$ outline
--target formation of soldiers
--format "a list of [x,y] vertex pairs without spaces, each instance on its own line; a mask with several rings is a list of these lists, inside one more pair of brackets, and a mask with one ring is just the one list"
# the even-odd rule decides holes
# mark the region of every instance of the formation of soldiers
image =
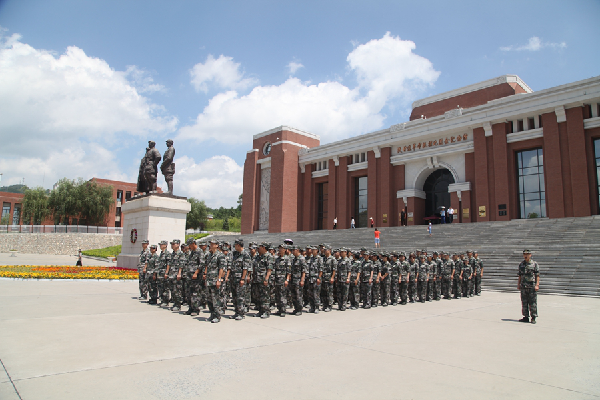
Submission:
[[345,248],[333,249],[328,245],[302,247],[288,243],[273,246],[269,243],[250,243],[246,251],[243,239],[236,239],[232,250],[230,243],[216,240],[200,241],[189,239],[183,244],[174,239],[170,244],[172,252],[167,250],[167,240],[148,248],[149,242],[144,240],[138,268],[139,276],[140,300],[149,299],[148,303],[180,311],[183,305],[188,305],[187,315],[197,316],[202,308],[210,308],[209,322],[219,323],[230,299],[235,313],[230,319],[242,320],[253,304],[258,318],[269,318],[272,310],[278,310],[273,314],[285,318],[288,308],[293,308],[292,315],[301,315],[307,306],[310,313],[330,312],[336,303],[340,311],[374,307],[440,300],[480,295],[483,264],[476,251],[469,250],[464,253],[455,253],[420,250],[410,253],[391,251],[352,250]]

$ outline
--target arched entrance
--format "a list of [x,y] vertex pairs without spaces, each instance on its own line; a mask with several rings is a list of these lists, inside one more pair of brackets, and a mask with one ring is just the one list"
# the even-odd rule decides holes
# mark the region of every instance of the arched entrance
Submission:
[[448,169],[442,168],[444,169],[439,169],[430,174],[423,186],[423,190],[426,194],[425,209],[425,216],[428,217],[435,214],[439,216],[442,205],[447,209],[450,207],[451,201],[450,195],[448,191],[448,186],[455,182],[453,175]]

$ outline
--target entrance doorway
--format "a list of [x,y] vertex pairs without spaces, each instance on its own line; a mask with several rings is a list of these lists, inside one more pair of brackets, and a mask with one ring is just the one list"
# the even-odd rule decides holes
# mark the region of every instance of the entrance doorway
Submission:
[[317,184],[317,230],[327,229],[328,211],[328,182],[324,183]]
[[450,194],[448,191],[448,186],[455,182],[453,175],[449,170],[444,168],[445,169],[439,169],[430,174],[424,184],[423,189],[426,194],[425,209],[425,216],[429,217],[434,215],[440,217],[441,206],[445,206],[446,210],[451,206],[451,199]]

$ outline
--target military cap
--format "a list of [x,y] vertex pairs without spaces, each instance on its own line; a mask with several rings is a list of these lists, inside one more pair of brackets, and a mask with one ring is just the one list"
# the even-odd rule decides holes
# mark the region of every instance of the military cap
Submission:
[[234,244],[237,245],[244,246],[244,242],[242,238],[239,238],[235,240]]
[[286,249],[286,245],[284,244],[279,244],[278,248],[282,248]]
[[368,251],[367,248],[363,247],[359,250],[362,252],[367,252]]
[[406,253],[405,252],[401,252],[400,251],[399,256],[402,256],[406,258]]
[[262,242],[259,246],[261,246],[265,248],[265,249],[269,249],[270,247],[270,243],[266,242]]
[[173,244],[180,244],[180,240],[178,239],[175,239],[169,243]]
[[441,254],[437,251],[433,251],[433,255],[438,255]]
[[332,248],[332,246],[330,245],[324,245],[323,247],[328,250],[331,250]]
[[218,240],[213,238],[214,239],[210,239],[209,242],[211,244],[219,244],[219,241]]
[[252,249],[257,249],[258,247],[257,243],[253,242],[249,243],[249,248]]
[[409,255],[409,257],[416,257],[415,253],[412,253],[412,251]]
[[420,254],[419,256],[420,258],[424,258],[427,257],[423,254]]
[[476,250],[472,252],[474,253],[472,254],[478,254],[478,251]]
[[468,250],[465,252],[469,253],[473,253],[473,250]]
[[169,243],[165,240],[163,240],[159,242],[159,245],[166,245]]
[[154,244],[149,247],[152,249],[157,249],[157,245]]
[[348,252],[348,249],[344,247],[340,247],[342,248],[339,248],[339,252]]
[[140,243],[145,244],[149,244],[149,240],[145,239],[147,240],[142,240],[142,242]]
[[185,244],[188,245],[193,244],[191,243],[195,243],[195,240],[191,237],[189,238],[188,238]]
[[523,249],[523,254],[532,254],[531,250],[527,249],[525,249],[524,251]]
[[328,246],[324,243],[322,243],[317,246],[319,247],[324,247]]

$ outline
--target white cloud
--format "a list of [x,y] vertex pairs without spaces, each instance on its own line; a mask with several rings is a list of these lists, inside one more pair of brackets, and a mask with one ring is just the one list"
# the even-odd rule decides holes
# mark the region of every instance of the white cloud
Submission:
[[197,92],[198,91],[208,92],[209,84],[214,84],[217,88],[232,89],[245,89],[259,83],[255,78],[244,78],[245,73],[240,71],[240,63],[235,63],[232,57],[221,55],[216,59],[209,53],[205,62],[196,64],[190,71],[191,81]]
[[301,68],[305,68],[304,67],[301,63],[293,61],[287,65],[287,69],[288,68],[290,74],[293,75]]
[[57,180],[64,177],[75,178],[79,176],[88,179],[94,176],[105,178],[132,179],[121,172],[115,155],[107,149],[113,147],[118,142],[127,142],[151,134],[163,136],[174,131],[178,123],[177,119],[167,114],[162,106],[153,103],[139,93],[162,90],[161,86],[154,83],[149,74],[132,65],[125,71],[115,71],[104,60],[86,55],[82,49],[71,46],[60,56],[50,51],[37,49],[21,41],[19,34],[8,37],[0,37],[0,109],[2,113],[0,120],[0,167],[8,183],[16,183],[25,176],[25,184],[50,186]]
[[562,49],[567,47],[566,42],[555,43],[547,42],[543,42],[539,37],[535,36],[528,39],[528,44],[519,46],[513,45],[505,46],[500,48],[501,51],[538,51],[543,48],[548,47],[558,49]]
[[178,195],[181,194],[188,197],[194,197],[205,201],[208,206],[213,208],[222,206],[227,207],[237,207],[238,196],[243,192],[243,166],[238,165],[232,158],[224,155],[217,155],[198,163],[193,159],[187,156],[179,157],[175,159],[176,169],[177,169],[174,182],[174,190]]
[[197,117],[194,124],[180,128],[177,139],[214,140],[230,144],[246,144],[253,134],[281,125],[289,125],[321,135],[322,143],[340,139],[381,128],[386,117],[382,111],[390,100],[396,100],[407,106],[425,87],[433,84],[439,75],[429,60],[413,53],[415,44],[386,33],[383,37],[358,46],[347,57],[349,69],[357,76],[358,85],[352,89],[336,80],[313,84],[291,77],[279,85],[254,87],[249,94],[240,95],[235,89],[220,93],[211,98],[209,103]]

